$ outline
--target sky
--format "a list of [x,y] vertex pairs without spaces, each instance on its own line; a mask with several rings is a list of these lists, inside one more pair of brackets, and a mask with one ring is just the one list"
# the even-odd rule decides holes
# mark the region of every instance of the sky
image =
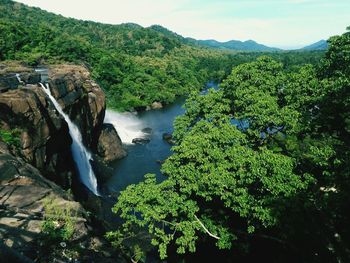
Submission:
[[214,39],[219,41],[238,40],[242,41],[251,39],[263,44],[270,46],[288,49],[297,48],[313,43],[322,39],[327,39],[331,36],[343,33],[350,24],[350,0],[123,0],[17,0],[17,1],[31,6],[35,6],[54,13],[69,17],[112,24],[131,22],[139,24],[145,27],[156,24],[161,25],[183,36],[199,39]]

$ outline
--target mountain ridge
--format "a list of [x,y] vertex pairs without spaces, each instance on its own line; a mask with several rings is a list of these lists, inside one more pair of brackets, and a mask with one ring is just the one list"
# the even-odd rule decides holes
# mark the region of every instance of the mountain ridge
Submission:
[[273,47],[270,47],[259,43],[254,40],[248,40],[244,41],[236,40],[230,40],[225,42],[221,42],[214,39],[202,40],[197,40],[193,38],[186,38],[188,42],[195,45],[204,46],[212,48],[231,50],[244,51],[282,51],[282,49]]
[[328,47],[328,42],[326,40],[322,39],[323,40],[320,40],[316,42],[309,45],[302,47],[304,48],[298,49],[301,50],[305,51],[320,50],[326,50]]

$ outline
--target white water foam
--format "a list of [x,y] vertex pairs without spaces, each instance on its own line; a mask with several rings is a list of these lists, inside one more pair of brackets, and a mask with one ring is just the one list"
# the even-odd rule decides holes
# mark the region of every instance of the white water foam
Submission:
[[97,181],[91,166],[90,161],[92,158],[90,153],[86,149],[83,144],[81,134],[78,127],[71,121],[68,115],[63,112],[62,108],[57,101],[52,95],[49,86],[44,84],[40,83],[43,89],[50,99],[59,113],[64,118],[67,123],[69,128],[69,132],[72,138],[72,142],[71,149],[73,156],[75,162],[79,172],[82,183],[96,195],[99,196],[97,188]]
[[144,138],[146,134],[142,132],[143,124],[141,120],[137,118],[138,117],[131,113],[123,113],[115,112],[110,110],[106,110],[106,113],[104,121],[105,123],[109,123],[113,124],[113,125],[117,131],[121,139],[124,144],[132,144],[132,140],[135,138]]
[[16,73],[15,75],[19,83],[23,84],[24,82],[21,80],[20,75],[21,74]]

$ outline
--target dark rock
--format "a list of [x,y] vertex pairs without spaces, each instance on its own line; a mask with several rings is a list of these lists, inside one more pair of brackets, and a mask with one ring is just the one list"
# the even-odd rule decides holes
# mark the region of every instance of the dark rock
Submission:
[[41,82],[41,75],[39,73],[35,72],[31,73],[27,73],[19,74],[20,79],[26,84],[36,84],[40,82]]
[[[0,128],[12,129],[16,128],[21,131],[21,147],[20,151],[26,161],[40,170],[45,177],[66,188],[71,187],[73,176],[76,172],[70,149],[71,141],[66,122],[57,112],[54,106],[40,86],[27,84],[20,89],[10,90],[0,93]],[[85,145],[92,149],[97,149],[97,140],[101,132],[105,111],[105,97],[101,88],[91,80],[88,70],[81,66],[67,65],[60,65],[48,67],[49,84],[52,94],[58,101],[63,109],[80,129]],[[8,67],[17,71],[11,73],[5,66],[0,71],[0,79],[6,79],[6,76],[12,76],[11,83],[18,85],[18,81],[15,75],[18,71],[23,82],[32,83],[40,81],[40,74],[31,69],[18,65]]]
[[81,131],[84,143],[90,148],[96,149],[97,143],[97,139],[101,131],[106,109],[105,96],[101,88],[91,79],[89,71],[85,68],[81,66],[71,65],[60,65],[58,66],[50,66],[48,71],[49,83],[50,88],[53,95],[58,101],[64,110]]
[[112,124],[104,124],[103,123],[101,132],[97,140],[97,154],[105,160],[103,161],[109,162],[124,158],[127,154],[126,150],[123,147],[122,142],[117,132]]
[[9,74],[1,76],[0,77],[0,91],[3,92],[4,92],[11,89],[16,89],[19,85],[20,84],[15,74]]
[[163,133],[162,137],[163,139],[164,140],[170,144],[173,145],[175,144],[175,140],[174,142],[172,134],[168,133]]
[[0,94],[0,120],[1,126],[12,129],[16,128],[21,131],[21,143],[20,152],[26,161],[40,170],[46,177],[67,188],[70,186],[71,178],[75,171],[70,149],[71,140],[69,134],[67,125],[63,118],[58,114],[50,100],[46,96],[45,92],[39,86],[25,86],[24,88],[13,90]]
[[24,162],[21,158],[15,157],[5,151],[0,150],[0,216],[0,239],[4,241],[4,244],[13,249],[28,256],[32,255],[32,252],[38,250],[37,243],[42,237],[41,229],[44,219],[44,208],[46,200],[50,199],[58,207],[62,208],[70,207],[73,216],[73,213],[76,220],[74,225],[75,231],[73,236],[73,240],[79,240],[88,236],[88,230],[86,226],[87,220],[85,217],[86,212],[79,203],[75,202],[68,194],[55,184],[45,178],[40,174],[39,170]]
[[132,143],[137,144],[146,144],[150,142],[150,139],[148,138],[134,138],[132,141]]
[[[0,92],[4,92],[11,89],[15,89],[19,87],[20,85],[31,84],[35,84],[39,82],[40,82],[40,74],[36,73],[33,68],[31,68],[25,67],[17,62],[8,62],[6,63],[1,65],[0,70]],[[20,81],[16,76],[17,74],[20,79]]]
[[135,111],[137,112],[141,112],[146,111],[147,107],[148,106],[137,106],[139,107],[135,107]]
[[102,158],[95,154],[92,161],[90,161],[91,164],[97,180],[98,185],[101,186],[107,182],[113,175],[113,168],[106,164],[106,163]]

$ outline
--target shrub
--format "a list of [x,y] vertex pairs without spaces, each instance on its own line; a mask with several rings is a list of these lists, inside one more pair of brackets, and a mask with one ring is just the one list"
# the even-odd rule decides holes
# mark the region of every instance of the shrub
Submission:
[[47,198],[44,202],[44,211],[45,209],[44,220],[42,226],[42,231],[50,241],[57,242],[65,241],[69,241],[72,239],[75,229],[74,227],[75,223],[75,217],[73,214],[71,207],[67,205],[63,207],[58,205],[56,200],[51,198]]

